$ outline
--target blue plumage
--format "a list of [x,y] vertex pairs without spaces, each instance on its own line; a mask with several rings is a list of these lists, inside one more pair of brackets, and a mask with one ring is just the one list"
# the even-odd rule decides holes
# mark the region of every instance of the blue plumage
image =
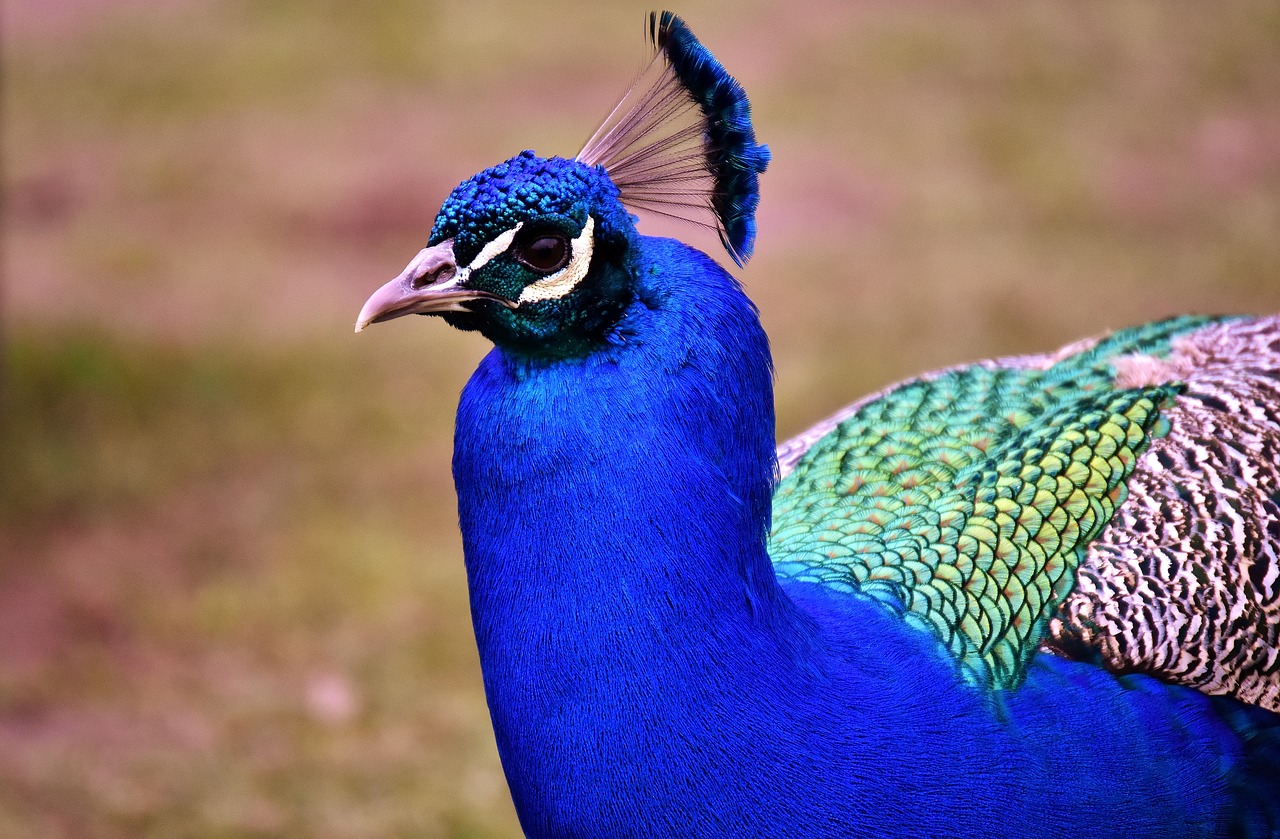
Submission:
[[461,183],[444,202],[434,222],[429,241],[432,246],[451,238],[456,256],[464,264],[469,262],[487,242],[493,229],[506,230],[526,217],[559,215],[577,218],[579,225],[589,210],[596,217],[596,238],[626,237],[634,228],[626,212],[618,202],[618,190],[603,171],[560,158],[543,159],[530,151],[524,152]]
[[[1202,667],[1163,671],[1134,650],[1163,649],[1144,635],[1096,637],[1111,615],[1109,568],[1075,538],[1104,544],[1097,517],[1115,515],[1111,531],[1137,536],[1161,521],[1161,458],[1182,451],[1171,470],[1206,461],[1215,446],[1186,437],[1190,421],[1227,400],[1271,399],[1268,381],[1280,381],[1279,321],[1177,321],[1050,356],[988,362],[904,386],[858,404],[782,450],[791,501],[773,497],[777,479],[770,353],[756,311],[736,281],[707,256],[677,241],[641,236],[624,207],[670,200],[640,187],[634,161],[652,132],[623,129],[630,150],[620,157],[541,158],[528,151],[461,184],[446,201],[425,250],[365,304],[357,327],[405,314],[442,314],[456,327],[479,330],[496,344],[467,384],[459,404],[453,465],[476,639],[499,752],[524,830],[532,837],[773,836],[1177,837],[1280,836],[1280,723],[1266,651],[1274,580],[1264,538],[1255,539],[1243,577],[1203,560],[1199,576],[1243,588],[1235,622],[1265,642],[1243,665],[1236,646],[1222,653],[1182,630],[1177,570],[1214,552],[1206,543],[1148,571],[1134,608]],[[699,102],[699,135],[730,154],[721,168],[700,144],[697,164],[726,190],[705,204],[735,257],[750,254],[758,180],[768,153],[754,142],[744,94],[677,18],[663,16],[655,40],[684,92]],[[1024,663],[995,685],[973,680],[937,632],[946,622],[983,643],[1003,643]],[[1259,458],[1249,470],[1253,487],[1218,508],[1223,517],[1270,504],[1275,469]],[[1214,352],[1258,340],[1236,385],[1213,388]],[[983,474],[988,451],[1017,466],[931,497],[928,476]],[[1275,402],[1236,411],[1239,429],[1268,445]],[[770,526],[794,508],[815,512],[781,537]],[[868,593],[887,580],[901,593],[894,609]],[[1193,509],[1205,491],[1192,477],[1177,483]],[[1241,532],[1266,535],[1275,522],[1242,520]],[[823,582],[837,557],[849,573],[834,585]],[[982,424],[955,421],[950,408],[986,418]],[[775,574],[804,560],[813,575]]]

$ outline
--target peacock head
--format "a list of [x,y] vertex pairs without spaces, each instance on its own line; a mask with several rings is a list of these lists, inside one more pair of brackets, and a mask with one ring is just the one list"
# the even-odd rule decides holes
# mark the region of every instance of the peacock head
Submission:
[[541,158],[528,150],[467,180],[452,192],[437,216],[428,243],[397,278],[382,287],[366,303],[356,327],[412,313],[441,314],[448,323],[465,330],[478,330],[499,346],[531,354],[567,355],[587,351],[602,340],[632,298],[636,231],[633,220],[618,199],[618,190],[602,168],[563,158]]
[[746,93],[676,15],[652,13],[648,27],[655,54],[646,71],[574,159],[542,158],[528,150],[463,182],[448,197],[436,218],[428,242],[401,274],[370,296],[359,316],[355,329],[408,314],[437,314],[458,328],[479,331],[501,348],[522,354],[555,357],[583,355],[604,343],[636,294],[642,242],[629,209],[645,209],[716,230],[731,257],[742,266],[753,251],[759,175],[770,161],[767,147],[756,143]]

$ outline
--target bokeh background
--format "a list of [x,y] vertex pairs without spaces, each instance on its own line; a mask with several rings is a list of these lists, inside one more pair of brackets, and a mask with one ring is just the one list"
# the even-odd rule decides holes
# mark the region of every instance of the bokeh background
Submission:
[[[518,833],[491,739],[470,632],[449,465],[455,395],[485,349],[484,341],[417,318],[351,335],[359,304],[422,246],[438,203],[459,180],[524,148],[572,155],[644,60],[642,4],[296,0],[6,0],[3,11],[3,423],[0,451],[0,837],[500,837]],[[686,2],[678,10],[751,92],[760,135],[776,155],[764,182],[757,257],[741,275],[760,306],[777,355],[780,432],[788,435],[863,392],[918,370],[990,355],[1049,349],[1086,334],[1179,312],[1280,311],[1280,6],[1272,0],[1197,2]],[[714,248],[701,231],[645,225]]]

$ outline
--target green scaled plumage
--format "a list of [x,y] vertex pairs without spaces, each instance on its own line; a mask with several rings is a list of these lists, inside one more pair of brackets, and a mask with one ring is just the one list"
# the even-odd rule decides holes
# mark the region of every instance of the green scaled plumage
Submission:
[[1178,383],[1117,390],[1112,360],[1134,354],[1161,356],[1174,337],[1205,324],[1204,318],[1183,318],[1121,332],[1071,356],[1037,366],[972,365],[906,384],[865,405],[816,442],[783,480],[775,495],[770,550],[780,577],[858,592],[899,613],[909,623],[935,636],[954,656],[968,680],[987,687],[1012,688],[1021,682],[1027,662],[1040,642],[1053,609],[1070,593],[1085,546],[1101,532],[1125,497],[1125,483],[1153,437],[1166,431],[1159,408],[1182,390]]

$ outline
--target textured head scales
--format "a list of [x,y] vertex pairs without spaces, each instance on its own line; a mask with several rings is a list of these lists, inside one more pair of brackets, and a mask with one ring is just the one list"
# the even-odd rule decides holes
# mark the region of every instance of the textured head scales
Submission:
[[442,206],[435,220],[429,242],[432,246],[452,237],[454,241],[454,253],[461,264],[468,264],[495,233],[510,229],[523,219],[537,216],[564,215],[581,222],[589,212],[596,218],[596,238],[611,240],[624,238],[633,225],[619,201],[618,190],[602,169],[559,157],[542,158],[527,150],[504,162],[478,173],[455,188]]

